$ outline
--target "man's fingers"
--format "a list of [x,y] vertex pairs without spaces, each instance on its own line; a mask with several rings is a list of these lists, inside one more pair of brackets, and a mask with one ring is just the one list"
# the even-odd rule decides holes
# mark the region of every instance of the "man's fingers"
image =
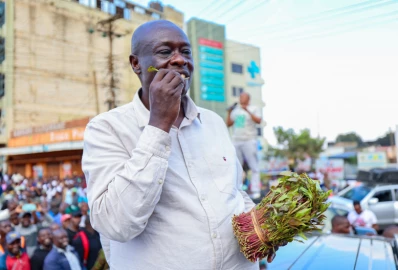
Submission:
[[273,261],[276,255],[276,253],[273,253],[273,252],[269,254],[267,258],[267,262],[270,263]]
[[174,71],[168,70],[168,73],[164,76],[165,77],[161,80],[167,83],[169,83],[176,77],[178,73]]
[[179,73],[176,73],[179,75],[177,75],[171,80],[170,85],[173,88],[178,88],[176,87],[180,85],[178,84],[180,84],[184,85],[184,81],[181,77]]
[[165,69],[160,69],[156,74],[153,80],[154,81],[160,81],[168,74],[169,70]]

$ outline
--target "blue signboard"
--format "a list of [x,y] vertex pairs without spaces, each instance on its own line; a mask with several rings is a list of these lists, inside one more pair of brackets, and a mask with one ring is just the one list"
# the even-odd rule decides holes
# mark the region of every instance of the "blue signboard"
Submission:
[[200,78],[200,85],[201,99],[208,101],[225,102],[224,62],[224,58],[223,43],[216,41],[200,38],[198,43],[200,44],[199,49],[200,54],[199,56]]

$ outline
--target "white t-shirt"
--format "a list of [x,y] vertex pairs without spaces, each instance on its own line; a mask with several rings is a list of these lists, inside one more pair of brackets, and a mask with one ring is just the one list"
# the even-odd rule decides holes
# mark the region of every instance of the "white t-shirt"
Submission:
[[[252,119],[249,113],[243,109],[238,105],[231,113],[231,118],[234,122],[233,129],[233,137],[232,135],[234,141],[246,141],[258,138],[257,137],[257,132],[256,123]],[[247,109],[253,114],[258,117],[261,117],[261,112],[257,107],[253,106],[248,106]]]
[[354,226],[358,226],[363,227],[372,228],[372,225],[377,224],[377,219],[375,215],[372,211],[368,210],[363,210],[360,215],[354,210],[349,213],[347,219],[348,217],[349,222]]

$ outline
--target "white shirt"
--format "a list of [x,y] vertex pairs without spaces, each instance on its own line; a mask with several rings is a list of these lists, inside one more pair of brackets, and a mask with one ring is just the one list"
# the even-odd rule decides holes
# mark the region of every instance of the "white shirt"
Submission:
[[56,249],[59,253],[63,253],[68,261],[69,265],[71,270],[80,270],[82,269],[78,258],[77,257],[72,251],[74,250],[73,247],[72,247],[68,245],[65,250],[57,247],[55,247]]
[[[257,138],[257,125],[252,119],[250,114],[239,106],[237,106],[231,113],[231,118],[234,122],[233,127],[233,137],[232,135],[234,141],[245,141],[252,140]],[[251,105],[247,107],[247,110],[256,116],[261,118],[261,111],[256,107]]]
[[349,222],[354,226],[358,226],[363,227],[372,228],[372,225],[377,224],[377,219],[375,215],[372,211],[364,209],[359,215],[355,210],[354,210],[349,213],[347,219],[348,217]]
[[136,93],[132,103],[123,106],[95,117],[86,127],[82,165],[87,180],[91,222],[94,228],[110,240],[110,269],[151,270],[207,269],[245,270],[258,269],[258,264],[251,263],[240,252],[238,243],[233,234],[231,222],[232,216],[250,210],[254,205],[246,193],[240,190],[242,169],[237,160],[235,149],[230,140],[224,121],[214,113],[208,110],[196,107],[191,99],[187,96],[186,116],[179,129],[173,127],[169,134],[148,124],[150,114]]

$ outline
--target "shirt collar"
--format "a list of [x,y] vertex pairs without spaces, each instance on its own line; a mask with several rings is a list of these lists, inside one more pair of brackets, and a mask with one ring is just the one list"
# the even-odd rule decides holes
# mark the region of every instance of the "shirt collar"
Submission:
[[73,251],[73,248],[69,245],[65,248],[67,249],[62,249],[58,247],[54,246],[59,253],[65,253]]
[[[142,89],[139,89],[135,95],[133,99],[133,106],[135,113],[136,117],[137,115],[138,124],[140,128],[144,127],[149,124],[150,113],[148,109],[144,106],[140,97],[140,93],[142,92]],[[185,109],[185,118],[189,120],[192,123],[197,117],[201,123],[200,114],[200,113],[196,105],[192,99],[188,96],[185,96],[186,102],[184,102],[185,106],[184,111]]]

